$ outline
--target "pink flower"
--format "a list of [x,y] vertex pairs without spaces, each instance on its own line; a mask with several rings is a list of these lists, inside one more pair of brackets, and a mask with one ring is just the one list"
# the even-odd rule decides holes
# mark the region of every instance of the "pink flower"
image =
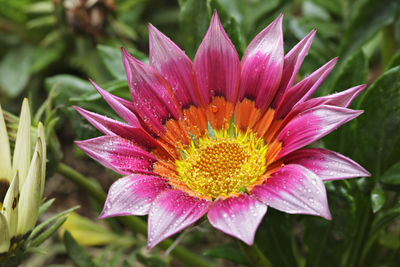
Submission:
[[282,15],[256,36],[249,45],[241,61],[234,47],[224,30],[215,11],[210,26],[199,48],[193,63],[176,45],[153,26],[149,24],[150,46],[150,66],[140,62],[122,49],[122,55],[133,102],[116,97],[92,83],[107,102],[126,123],[120,122],[77,107],[75,108],[105,136],[75,143],[90,156],[107,167],[125,176],[114,183],[110,188],[101,218],[131,215],[148,215],[148,248],[153,247],[161,241],[194,223],[206,214],[212,226],[251,245],[258,227],[269,206],[287,213],[316,215],[331,220],[324,184],[324,181],[371,175],[365,169],[350,159],[335,152],[320,148],[302,148],[323,137],[341,125],[360,115],[362,111],[347,109],[348,105],[366,87],[362,85],[324,97],[309,99],[336,64],[336,57],[294,86],[294,81],[301,64],[308,51],[315,33],[311,32],[284,56],[282,29]]

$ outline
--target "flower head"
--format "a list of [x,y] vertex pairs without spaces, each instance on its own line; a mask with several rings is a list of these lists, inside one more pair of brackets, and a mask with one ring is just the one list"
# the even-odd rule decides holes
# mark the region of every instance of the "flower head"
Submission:
[[6,253],[13,248],[12,243],[17,242],[33,229],[37,220],[40,202],[43,191],[45,172],[46,146],[43,126],[40,122],[37,129],[36,144],[31,158],[31,120],[28,101],[29,100],[25,99],[22,106],[14,149],[13,155],[11,158],[9,139],[7,129],[2,110],[0,109],[0,211],[0,254]]
[[348,104],[366,87],[362,85],[329,96],[309,99],[333,68],[338,59],[333,59],[300,82],[293,84],[300,66],[310,47],[315,31],[311,32],[285,55],[283,50],[282,15],[257,35],[249,45],[241,61],[234,47],[224,30],[215,11],[210,26],[197,52],[193,62],[176,45],[153,26],[149,24],[150,48],[149,66],[132,57],[122,48],[122,55],[133,102],[116,97],[92,83],[107,102],[126,123],[121,122],[75,107],[81,114],[106,136],[75,143],[90,156],[106,166],[125,176],[114,183],[110,188],[101,218],[130,215],[149,215],[148,246],[152,247],[164,239],[191,225],[205,215],[214,227],[247,243],[252,245],[256,230],[267,210],[267,206],[289,213],[309,214],[331,219],[323,181],[370,175],[367,171],[350,159],[327,149],[303,147],[319,139],[346,122],[360,115],[362,111],[348,109]]

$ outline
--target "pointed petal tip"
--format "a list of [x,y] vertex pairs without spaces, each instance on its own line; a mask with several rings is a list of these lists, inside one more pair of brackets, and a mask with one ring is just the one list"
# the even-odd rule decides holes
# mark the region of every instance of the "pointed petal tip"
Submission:
[[332,216],[330,211],[328,207],[324,212],[324,213],[320,215],[321,217],[325,219],[330,221],[332,220]]

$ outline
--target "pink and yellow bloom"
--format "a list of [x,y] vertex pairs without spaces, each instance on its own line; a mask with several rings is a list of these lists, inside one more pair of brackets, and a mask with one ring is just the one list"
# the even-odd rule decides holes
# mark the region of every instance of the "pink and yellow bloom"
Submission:
[[164,239],[184,229],[206,215],[212,226],[249,244],[253,243],[255,233],[269,206],[287,213],[316,215],[327,219],[331,218],[324,185],[325,181],[370,175],[365,169],[350,159],[335,152],[320,148],[302,148],[326,135],[341,125],[360,115],[362,111],[347,109],[348,105],[366,86],[360,85],[332,95],[309,99],[334,67],[337,59],[333,59],[300,82],[293,84],[301,64],[312,42],[315,32],[311,32],[285,55],[283,47],[282,20],[281,15],[253,39],[241,60],[221,24],[215,11],[210,26],[192,62],[176,45],[153,26],[149,25],[150,50],[149,65],[142,63],[122,49],[122,55],[132,98],[132,102],[114,96],[92,82],[98,91],[125,123],[76,107],[83,116],[105,135],[85,141],[76,141],[77,145],[90,156],[109,168],[125,176],[114,183],[110,188],[101,218],[131,215],[148,215],[148,247],[152,247]]

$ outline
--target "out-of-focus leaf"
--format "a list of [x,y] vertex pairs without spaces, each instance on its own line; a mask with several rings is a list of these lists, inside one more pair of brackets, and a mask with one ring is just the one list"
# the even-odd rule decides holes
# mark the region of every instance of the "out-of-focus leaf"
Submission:
[[180,26],[182,37],[183,42],[186,54],[190,57],[193,58],[197,49],[201,42],[206,32],[209,23],[210,13],[208,6],[209,6],[210,0],[188,0],[184,1],[180,1],[180,12],[179,16]]
[[307,248],[306,262],[308,267],[318,267],[322,265],[329,267],[341,266],[341,259],[338,255],[349,248],[349,238],[354,232],[357,226],[355,225],[356,215],[355,200],[350,189],[347,181],[337,181],[326,183],[329,206],[332,214],[332,222],[318,217],[310,216],[305,216],[303,220],[304,232],[304,242]]
[[332,0],[328,1],[324,0],[310,0],[314,3],[322,7],[323,7],[330,12],[338,16],[342,16],[344,11],[341,7],[343,6],[341,4],[345,1],[337,0]]
[[[100,57],[104,64],[107,69],[114,78],[122,80],[126,80],[126,75],[122,60],[121,53],[120,49],[116,49],[112,47],[104,45],[98,45],[97,47]],[[135,49],[131,48],[127,48],[128,52],[134,57],[139,60],[143,61],[144,63],[148,63],[148,59],[145,54]]]
[[337,91],[341,91],[353,87],[357,85],[364,84],[366,81],[368,70],[368,62],[362,50],[359,51],[343,62],[335,77],[332,88],[333,89],[330,93]]
[[400,248],[400,241],[397,235],[395,235],[387,233],[388,234],[384,234],[380,235],[379,242],[380,245],[390,248],[394,250]]
[[293,237],[293,230],[292,228],[293,216],[289,218],[287,214],[281,213],[271,209],[268,209],[268,216],[265,216],[260,226],[257,231],[255,242],[260,250],[274,266],[280,266],[284,267],[299,266],[293,253],[292,245]]
[[355,150],[353,158],[364,166],[374,175],[378,177],[391,165],[395,162],[399,161],[400,157],[400,147],[397,145],[400,140],[400,66],[387,71],[381,76],[370,86],[360,102],[358,108],[366,111],[357,120],[356,128],[357,146]]
[[64,235],[64,243],[67,250],[67,252],[70,258],[73,262],[75,266],[80,267],[93,267],[97,266],[95,264],[92,260],[89,255],[77,242],[67,230]]
[[120,34],[132,40],[136,40],[138,36],[135,30],[131,27],[127,25],[121,21],[116,20],[114,21],[113,22],[113,26],[116,31]]
[[126,79],[126,76],[124,68],[122,61],[121,52],[118,50],[108,46],[102,45],[98,45],[97,48],[99,52],[101,58],[107,69],[114,78],[119,79]]
[[86,81],[72,75],[64,74],[60,74],[62,75],[57,75],[46,79],[45,82],[47,90],[50,91],[54,87],[56,88],[55,91],[56,96],[54,100],[56,105],[69,105],[69,97],[79,96],[85,94],[89,92],[94,92],[95,90],[88,80]]
[[251,264],[248,259],[246,255],[243,252],[240,247],[237,243],[226,243],[228,244],[224,244],[216,246],[205,251],[202,255],[215,258],[220,258],[225,259],[231,261],[235,263],[242,264],[250,266]]
[[391,185],[400,186],[400,161],[392,166],[386,171],[384,173],[380,178],[380,182],[384,183],[382,184]]
[[389,63],[386,68],[389,69],[400,65],[400,51],[399,51],[394,55]]
[[31,20],[27,22],[27,28],[29,29],[33,29],[35,28],[52,26],[56,23],[56,17],[53,15],[48,15],[46,16],[42,16]]
[[[366,81],[368,69],[368,63],[361,49],[360,51],[349,58],[342,64],[341,64],[329,93],[339,92],[352,87],[365,83]],[[355,125],[351,122],[348,124],[344,125],[337,130],[331,133],[324,138],[324,142],[327,147],[334,150],[344,154],[349,155],[353,152],[352,143],[354,143],[358,136],[355,136],[351,127]],[[361,98],[359,95],[350,106],[355,107],[357,102],[359,102]]]
[[52,2],[48,1],[38,1],[40,2],[33,3],[29,5],[26,9],[26,12],[33,13],[52,13],[54,10],[54,6]]
[[24,47],[13,48],[4,56],[0,62],[0,89],[7,95],[12,98],[13,98],[19,95],[28,83],[30,76],[30,72],[32,57],[33,49],[27,46],[22,46]]
[[356,11],[354,17],[341,40],[340,54],[345,57],[349,56],[354,52],[361,48],[361,46],[374,36],[381,28],[393,22],[395,17],[398,12],[400,6],[400,2],[397,0],[382,0],[378,1],[374,0],[363,0]]
[[330,16],[328,12],[322,7],[310,1],[305,1],[302,6],[302,12],[305,17],[310,17],[318,19],[327,21],[330,20]]
[[386,197],[385,193],[383,189],[379,187],[377,187],[373,189],[371,193],[371,199],[372,209],[374,213],[378,212],[384,205],[386,201]]
[[97,224],[92,221],[73,212],[69,216],[65,224],[61,227],[59,233],[62,237],[65,231],[69,231],[70,233],[79,244],[83,246],[93,246],[113,244],[117,244],[125,247],[133,245],[134,242],[133,239],[128,236],[119,236],[115,234],[103,226]]
[[139,253],[137,255],[137,260],[142,263],[147,267],[168,267],[169,265],[167,262],[159,257],[155,256],[149,256],[147,257]]
[[32,63],[31,68],[31,73],[35,73],[39,72],[44,69],[57,60],[61,57],[62,50],[62,46],[51,47],[41,47],[39,46],[35,48],[33,55]]

